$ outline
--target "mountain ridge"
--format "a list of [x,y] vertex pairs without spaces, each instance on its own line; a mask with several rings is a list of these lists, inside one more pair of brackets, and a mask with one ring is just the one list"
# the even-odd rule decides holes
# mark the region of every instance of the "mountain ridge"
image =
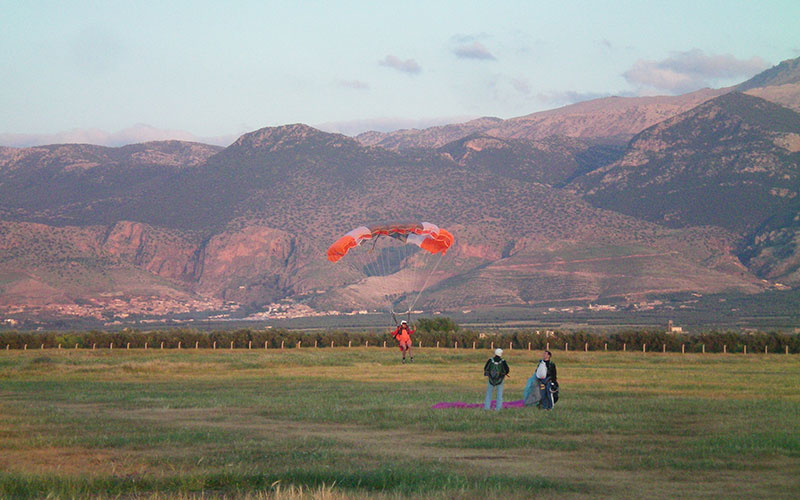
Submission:
[[[748,231],[762,223],[781,203],[753,203],[760,211],[744,213],[737,209],[735,192],[752,191],[748,196],[755,197],[769,196],[776,190],[790,190],[777,198],[792,198],[797,196],[796,185],[798,174],[793,148],[793,140],[800,137],[800,114],[759,98],[741,93],[729,93],[707,102],[690,111],[667,120],[640,133],[630,142],[625,156],[618,162],[589,173],[574,184],[575,190],[582,193],[594,204],[675,226],[695,225],[705,221],[736,231]],[[706,203],[712,198],[724,207],[710,211]],[[677,189],[693,193],[690,198],[674,195]],[[710,215],[719,213],[720,217],[709,219]]]
[[[306,313],[377,308],[362,270],[349,265],[334,267],[324,258],[325,247],[342,234],[369,221],[404,220],[431,221],[449,229],[457,239],[420,305],[428,311],[565,301],[587,302],[681,292],[709,293],[736,290],[752,294],[776,285],[775,279],[799,284],[797,179],[799,142],[796,113],[752,95],[712,89],[664,101],[659,98],[609,98],[509,120],[489,117],[427,131],[355,138],[323,132],[303,124],[268,127],[245,134],[227,148],[176,142],[107,149],[58,145],[32,150],[0,148],[0,235],[0,307],[23,314],[28,303],[50,313],[76,311],[105,318],[121,318],[127,309],[140,315],[189,314],[193,311],[262,311],[290,303]],[[698,200],[719,202],[725,210],[688,210]],[[661,190],[641,198],[646,180]],[[696,187],[694,192],[671,189],[670,182]],[[632,134],[663,111],[665,118]],[[572,122],[572,134],[555,133]],[[606,124],[624,118],[614,130]],[[642,181],[633,174],[648,171]],[[618,106],[601,117],[603,108]]]

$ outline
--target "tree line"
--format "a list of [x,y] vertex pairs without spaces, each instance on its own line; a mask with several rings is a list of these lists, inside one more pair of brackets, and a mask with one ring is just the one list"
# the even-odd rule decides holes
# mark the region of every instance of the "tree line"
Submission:
[[[499,347],[505,349],[614,351],[637,350],[678,352],[761,352],[800,353],[800,334],[777,332],[752,332],[712,331],[694,334],[673,334],[662,330],[634,329],[608,333],[580,331],[537,330],[527,329],[508,332],[486,332],[462,328],[449,318],[423,319],[417,320],[417,330],[413,337],[414,346],[431,347],[489,349]],[[356,332],[341,330],[306,332],[282,329],[248,329],[205,331],[187,328],[172,328],[163,330],[141,331],[132,328],[116,331],[48,332],[0,332],[0,349],[79,348],[168,348],[265,348],[269,349],[302,347],[383,346],[393,346],[395,342],[389,332]]]

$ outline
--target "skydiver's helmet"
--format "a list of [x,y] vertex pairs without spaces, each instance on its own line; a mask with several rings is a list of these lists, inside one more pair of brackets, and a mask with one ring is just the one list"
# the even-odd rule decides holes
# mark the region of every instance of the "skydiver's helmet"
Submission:
[[400,326],[403,327],[408,327],[408,324],[406,320],[402,320]]

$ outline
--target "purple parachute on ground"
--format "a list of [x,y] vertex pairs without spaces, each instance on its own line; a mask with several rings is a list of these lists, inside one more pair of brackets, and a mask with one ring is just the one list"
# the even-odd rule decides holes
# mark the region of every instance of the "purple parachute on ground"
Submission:
[[[432,406],[433,409],[463,408],[482,408],[484,403],[449,402],[440,402]],[[524,400],[515,400],[517,401],[504,402],[502,408],[520,408],[524,407]],[[492,409],[496,408],[496,400],[492,400],[491,405]]]

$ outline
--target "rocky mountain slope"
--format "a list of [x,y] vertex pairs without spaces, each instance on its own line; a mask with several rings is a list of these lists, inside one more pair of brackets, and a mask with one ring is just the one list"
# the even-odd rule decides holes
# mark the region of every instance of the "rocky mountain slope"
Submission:
[[[396,220],[427,220],[448,228],[457,238],[419,306],[428,310],[597,300],[691,291],[704,293],[731,290],[757,292],[777,281],[799,283],[797,244],[800,240],[797,173],[800,130],[797,113],[757,97],[722,89],[669,98],[603,99],[510,120],[489,118],[430,130],[364,135],[354,139],[296,124],[253,131],[225,149],[191,143],[149,143],[121,148],[67,145],[0,151],[0,309],[25,314],[33,310],[120,318],[127,314],[156,315],[225,310],[263,311],[282,301],[301,305],[308,311],[377,308],[363,269],[350,264],[332,265],[323,252],[337,236],[363,223]],[[783,70],[754,81],[748,93],[794,84]]]
[[[518,165],[516,172],[457,155],[457,151],[474,151],[475,144],[453,144],[446,150],[400,154],[379,148],[365,147],[353,139],[297,125],[254,131],[200,165],[179,171],[158,183],[143,183],[123,197],[103,199],[95,220],[86,227],[35,225],[37,238],[29,239],[30,221],[5,222],[3,239],[4,298],[8,306],[22,302],[70,304],[103,293],[114,293],[115,300],[141,301],[143,296],[170,298],[158,311],[181,311],[181,301],[209,308],[230,303],[256,309],[290,296],[316,309],[349,309],[379,306],[369,302],[357,269],[329,264],[323,250],[340,234],[369,220],[432,220],[451,230],[458,240],[420,306],[448,308],[535,303],[558,300],[590,300],[609,295],[635,295],[689,289],[712,291],[733,288],[754,291],[762,286],[729,256],[734,237],[722,230],[673,230],[591,206],[580,198],[541,182],[553,174],[548,160]],[[537,145],[565,158],[570,147],[586,151],[585,143],[564,140]],[[55,223],[87,212],[84,204],[75,213],[70,199],[52,209]],[[511,141],[512,157],[525,158],[531,151]],[[119,214],[118,221],[103,224],[109,214]],[[66,268],[74,270],[69,276],[59,274]],[[570,172],[556,175],[561,182]],[[49,290],[59,292],[45,300]]]
[[739,93],[730,93],[707,102],[691,110],[652,127],[637,135],[629,144],[624,156],[616,162],[589,173],[573,183],[573,187],[595,205],[634,215],[674,227],[711,224],[739,232],[751,231],[772,215],[787,208],[798,195],[800,136],[800,114],[759,98]]
[[[166,141],[132,145],[116,148],[77,144],[54,145],[29,148],[0,148],[0,217],[52,223],[68,223],[87,224],[98,211],[105,200],[117,200],[131,196],[148,185],[161,184],[171,176],[183,170],[190,170],[203,163],[222,148],[203,144],[174,141]],[[114,218],[107,218],[106,222],[112,222]]]
[[783,61],[778,65],[759,74],[747,81],[735,87],[737,91],[756,96],[794,110],[800,112],[800,58]]
[[800,259],[796,246],[798,221],[800,210],[800,114],[762,99],[741,93],[731,93],[707,102],[688,112],[656,125],[636,136],[621,159],[575,180],[570,187],[595,205],[640,217],[672,227],[685,227],[705,224],[726,228],[740,235],[738,256],[757,276],[797,284]]

